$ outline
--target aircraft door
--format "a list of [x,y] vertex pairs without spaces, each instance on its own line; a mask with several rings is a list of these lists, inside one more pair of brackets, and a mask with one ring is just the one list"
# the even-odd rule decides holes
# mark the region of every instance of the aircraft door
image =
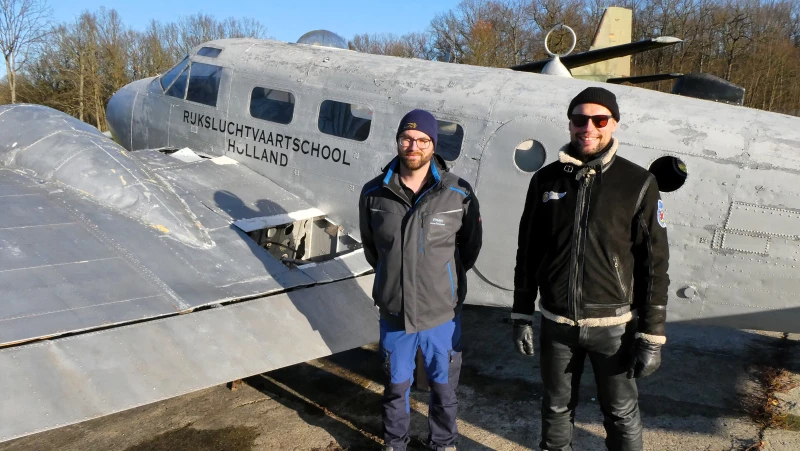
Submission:
[[488,140],[481,159],[476,187],[476,193],[480,202],[483,230],[483,246],[475,268],[477,274],[490,283],[504,289],[512,290],[519,225],[530,180],[536,170],[558,159],[558,151],[568,140],[566,125],[563,130],[556,129],[546,118],[522,116],[501,125]]

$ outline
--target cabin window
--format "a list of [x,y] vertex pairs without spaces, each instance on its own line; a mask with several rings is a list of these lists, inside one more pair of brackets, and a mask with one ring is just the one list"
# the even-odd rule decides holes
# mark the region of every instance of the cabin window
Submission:
[[273,89],[260,87],[255,87],[251,93],[250,104],[250,115],[255,118],[282,124],[288,124],[292,121],[295,102],[294,95],[289,92]]
[[462,148],[464,133],[462,126],[456,123],[437,119],[438,127],[438,133],[437,146],[434,152],[441,156],[447,161],[455,161],[460,155]]
[[[188,63],[188,57],[183,60],[162,76],[160,81],[162,90],[166,91],[170,86],[179,74],[184,70]],[[181,94],[181,98],[183,97]]]
[[222,68],[217,66],[194,62],[191,66],[188,88],[186,96],[186,100],[195,102],[215,107],[217,103],[218,94]]
[[178,98],[183,99],[185,95],[186,91],[189,69],[187,66],[175,79],[174,81],[166,92],[167,95]]
[[359,141],[364,141],[368,138],[370,131],[373,112],[369,107],[330,100],[322,101],[319,114],[318,125],[319,131],[323,133],[348,139]]
[[533,139],[529,139],[520,143],[516,148],[514,154],[514,163],[522,172],[531,173],[538,171],[543,166],[546,159],[546,151],[544,147],[539,141]]
[[221,53],[222,49],[215,48],[211,47],[202,47],[197,53],[198,56],[202,56],[211,58],[215,58]]
[[657,159],[649,166],[649,171],[655,176],[660,192],[672,192],[677,190],[683,186],[687,178],[688,173],[686,165],[683,160],[673,156],[665,156]]

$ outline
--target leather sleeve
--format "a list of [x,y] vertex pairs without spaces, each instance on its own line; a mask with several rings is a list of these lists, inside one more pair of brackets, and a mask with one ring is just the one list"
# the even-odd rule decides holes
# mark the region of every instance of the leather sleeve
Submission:
[[532,320],[538,288],[534,273],[535,269],[539,266],[541,258],[540,252],[534,236],[537,208],[541,200],[538,188],[538,178],[535,174],[529,185],[524,208],[519,227],[518,244],[514,277],[514,300],[512,310],[512,319],[525,319]]
[[660,197],[656,180],[650,175],[643,190],[639,207],[634,219],[634,244],[633,248],[634,260],[634,307],[637,308],[639,317],[638,332],[650,336],[665,337],[665,327],[669,280],[668,269],[669,251],[666,224],[666,213],[664,204]]

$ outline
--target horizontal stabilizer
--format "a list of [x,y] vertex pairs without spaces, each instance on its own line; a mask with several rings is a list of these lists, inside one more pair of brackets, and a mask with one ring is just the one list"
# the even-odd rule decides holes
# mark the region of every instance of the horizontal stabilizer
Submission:
[[[599,62],[614,58],[636,54],[646,51],[677,44],[683,41],[675,37],[657,37],[643,40],[631,43],[588,51],[561,57],[561,62],[569,69]],[[510,67],[512,70],[539,73],[550,60],[550,58],[546,59]]]
[[625,77],[610,78],[605,81],[609,83],[620,84],[624,83],[637,84],[675,79],[684,75],[681,73],[664,73],[662,74],[657,74],[637,76]]

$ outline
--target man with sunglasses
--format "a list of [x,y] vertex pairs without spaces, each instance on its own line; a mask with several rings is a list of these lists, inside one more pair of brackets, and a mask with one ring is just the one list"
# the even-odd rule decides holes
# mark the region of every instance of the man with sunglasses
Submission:
[[604,88],[590,87],[578,94],[568,107],[570,142],[560,151],[559,160],[539,170],[531,180],[520,224],[512,315],[514,344],[523,355],[534,355],[532,323],[536,296],[538,290],[542,317],[540,325],[540,351],[543,388],[542,405],[542,439],[539,446],[544,450],[572,450],[572,434],[581,376],[587,355],[593,367],[609,450],[643,450],[642,425],[638,408],[636,378],[651,375],[659,367],[661,346],[666,343],[665,330],[668,278],[668,247],[663,205],[655,178],[646,170],[617,155],[619,143],[612,137],[621,115],[614,94]]
[[430,388],[428,448],[436,450],[455,450],[457,401],[456,392],[461,364],[461,329],[460,310],[466,294],[466,272],[475,264],[482,242],[482,229],[477,198],[467,182],[450,173],[443,159],[435,153],[439,128],[436,119],[426,110],[413,110],[404,116],[399,125],[396,136],[397,155],[378,176],[363,187],[359,203],[361,237],[366,258],[375,270],[372,296],[380,312],[380,350],[386,375],[383,400],[383,432],[386,450],[405,450],[409,442],[410,411],[409,395],[418,347],[422,352]]

